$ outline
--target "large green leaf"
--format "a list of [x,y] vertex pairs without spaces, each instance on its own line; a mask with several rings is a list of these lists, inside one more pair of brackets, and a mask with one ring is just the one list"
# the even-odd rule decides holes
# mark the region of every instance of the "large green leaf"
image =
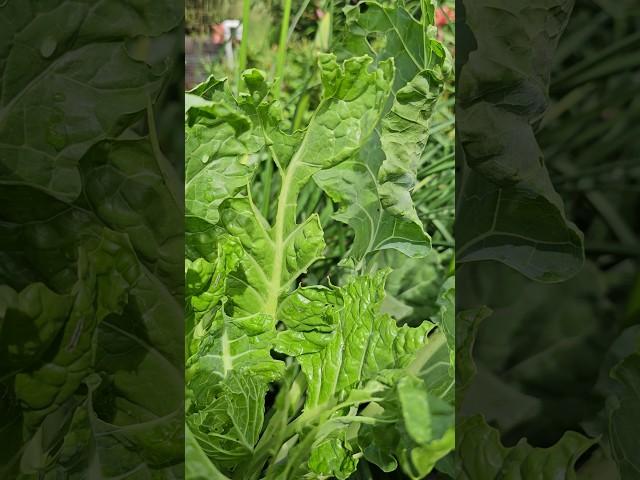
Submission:
[[50,290],[44,284],[39,283],[28,286],[19,293],[5,285],[0,286],[0,356],[2,360],[2,370],[5,374],[12,369],[24,368],[40,358],[50,346],[64,325],[72,303],[72,296],[58,294]]
[[214,226],[219,220],[218,208],[224,199],[232,197],[247,185],[256,167],[256,157],[252,155],[259,146],[254,145],[251,133],[251,124],[248,118],[227,99],[220,99],[215,101],[203,100],[198,106],[192,106],[186,111],[188,120],[185,133],[185,155],[186,169],[185,202],[187,221],[192,218],[205,220]]
[[186,465],[185,479],[190,480],[228,480],[211,462],[201,448],[197,440],[189,428],[186,428],[185,455],[190,460]]
[[[390,64],[384,64],[383,68],[370,71],[371,58],[354,58],[339,66],[332,55],[319,58],[324,88],[323,99],[305,131],[289,135],[279,130],[279,110],[268,95],[269,87],[262,72],[251,70],[242,75],[250,92],[239,97],[235,105],[221,104],[216,90],[219,86],[191,91],[190,95],[202,94],[206,97],[190,98],[187,119],[188,128],[198,127],[199,137],[192,136],[190,152],[199,152],[188,159],[197,173],[202,171],[200,153],[214,155],[200,187],[212,190],[212,200],[192,205],[192,210],[202,209],[197,217],[216,227],[209,230],[216,248],[190,250],[202,256],[190,259],[187,264],[189,310],[193,315],[193,327],[188,337],[188,347],[192,352],[187,362],[188,405],[187,414],[188,422],[203,451],[225,472],[231,473],[253,458],[261,458],[256,442],[261,429],[268,384],[282,376],[283,363],[272,358],[271,353],[281,310],[294,282],[314,262],[320,258],[325,245],[318,215],[314,214],[301,223],[296,221],[297,196],[314,174],[344,161],[354,155],[367,139],[378,120],[390,87],[392,72]],[[270,225],[255,206],[248,188],[252,175],[248,169],[236,183],[230,178],[221,179],[219,167],[236,168],[261,147],[267,147],[280,172],[281,184],[275,221]],[[192,192],[197,203],[204,192],[196,188]],[[222,180],[219,195],[210,183]],[[219,155],[220,149],[235,146],[239,147]],[[200,227],[192,222],[186,225],[189,230]]]
[[[154,98],[161,88],[164,73],[163,58],[154,58],[144,50],[153,44],[152,36],[158,39],[181,22],[182,12],[175,3],[164,0],[158,6],[166,15],[154,15],[156,9],[139,8],[136,15],[131,15],[130,6],[122,2],[58,1],[44,3],[34,2],[9,2],[0,9],[0,19],[4,27],[3,60],[0,65],[3,80],[0,92],[0,175],[3,183],[34,185],[59,199],[74,200],[81,192],[81,181],[77,166],[82,155],[94,144],[103,139],[117,136],[129,125],[131,117],[139,116],[147,107],[148,98]],[[50,25],[60,26],[52,32]],[[124,23],[115,19],[128,19]]]
[[428,333],[435,326],[428,321],[415,328],[404,326],[399,328],[390,316],[377,313],[384,295],[384,282],[388,272],[382,271],[371,277],[359,277],[342,288],[302,287],[284,301],[279,312],[279,318],[289,329],[279,334],[276,349],[298,359],[307,377],[308,387],[306,406],[310,408],[344,396],[352,389],[375,377],[381,370],[402,368],[408,364],[413,353],[425,343]]
[[416,213],[411,196],[411,190],[415,184],[417,167],[425,148],[429,132],[429,120],[435,103],[441,91],[444,78],[450,73],[451,63],[447,53],[435,37],[434,31],[427,27],[433,20],[433,3],[424,1],[423,21],[416,20],[401,2],[386,7],[374,2],[362,2],[356,6],[348,6],[344,9],[348,28],[341,39],[343,48],[350,53],[367,53],[381,63],[393,57],[396,70],[392,93],[385,110],[385,116],[368,143],[357,156],[330,170],[317,174],[313,179],[340,207],[334,218],[351,226],[356,234],[347,259],[342,262],[362,269],[367,255],[378,250],[395,249],[411,257],[423,257],[429,252],[429,239]]
[[[260,312],[275,315],[282,295],[287,293],[296,277],[305,272],[309,265],[320,257],[324,247],[323,235],[317,215],[312,215],[301,224],[296,223],[297,198],[302,188],[314,174],[343,162],[356,153],[371,133],[388,94],[392,71],[389,63],[369,73],[370,57],[352,58],[339,67],[332,55],[322,55],[319,60],[324,89],[323,99],[297,146],[293,148],[290,143],[285,142],[286,148],[276,146],[272,149],[277,165],[281,168],[282,184],[277,203],[277,214],[273,225],[269,225],[255,207],[250,197],[230,199],[220,206],[220,225],[231,235],[238,237],[244,249],[242,277],[235,276],[230,283],[230,294],[235,315],[249,315]],[[263,77],[257,71],[251,71],[244,76],[254,95],[261,99],[254,109],[259,117],[270,112],[270,100],[263,96],[267,87]],[[275,131],[266,120],[264,130],[267,144],[271,144]]]
[[453,405],[429,393],[424,381],[414,376],[410,375],[402,377],[389,395],[381,403],[371,404],[365,409],[364,414],[368,414],[378,422],[363,425],[358,434],[358,442],[364,452],[365,458],[386,472],[394,471],[399,464],[406,475],[413,479],[421,479],[431,472],[437,462],[453,450],[454,444]]
[[640,472],[638,460],[639,445],[638,438],[633,427],[640,417],[640,354],[634,353],[626,358],[612,370],[611,375],[622,388],[613,397],[609,406],[609,440],[614,458],[617,464],[620,478],[624,480],[636,477]]
[[515,447],[504,447],[500,440],[499,431],[489,426],[480,415],[461,420],[457,425],[456,454],[459,459],[456,477],[463,480],[480,478],[490,480],[506,478],[529,480],[540,478],[561,478],[569,480],[576,479],[576,462],[595,442],[575,432],[568,432],[555,444],[547,448],[532,447],[523,439]]
[[[461,147],[461,181],[457,187],[457,262],[492,260],[502,262],[537,281],[556,282],[569,278],[577,272],[583,263],[583,245],[581,232],[566,218],[562,202],[551,182],[536,136],[540,118],[547,108],[550,62],[540,60],[551,58],[569,17],[572,1],[556,0],[533,15],[532,7],[521,2],[477,2],[466,5],[467,23],[473,32],[476,46],[462,64],[459,73],[456,116]],[[496,35],[492,26],[498,23],[506,31],[515,32],[508,37]]]

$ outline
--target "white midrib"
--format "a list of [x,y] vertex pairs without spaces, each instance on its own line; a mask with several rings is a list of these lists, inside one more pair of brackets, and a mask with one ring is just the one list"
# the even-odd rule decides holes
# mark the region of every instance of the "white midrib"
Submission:
[[274,228],[274,259],[272,272],[266,304],[266,312],[275,318],[277,311],[282,279],[282,266],[284,255],[285,240],[284,235],[287,212],[289,204],[289,197],[292,192],[292,187],[298,163],[298,156],[296,153],[285,172],[281,189],[279,194],[277,210]]
[[233,370],[233,361],[231,353],[230,344],[226,329],[224,329],[222,335],[222,350],[223,370],[224,368],[223,376],[226,377],[228,373]]

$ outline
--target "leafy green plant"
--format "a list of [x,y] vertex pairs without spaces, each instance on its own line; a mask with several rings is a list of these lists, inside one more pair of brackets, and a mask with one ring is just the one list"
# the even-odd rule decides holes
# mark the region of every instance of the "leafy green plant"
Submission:
[[[322,95],[304,130],[283,129],[285,112],[265,74],[253,68],[241,74],[247,91],[234,96],[226,83],[212,78],[186,94],[186,123],[187,328],[186,341],[187,394],[186,415],[191,456],[188,471],[241,479],[347,478],[356,473],[400,470],[410,478],[423,478],[453,449],[453,276],[435,289],[433,310],[404,325],[385,312],[385,286],[390,273],[380,252],[418,258],[430,255],[430,241],[409,194],[427,141],[429,119],[451,65],[447,54],[426,27],[433,19],[433,6],[425,2],[421,20],[417,20],[401,6],[385,7],[369,4],[369,11],[399,14],[419,39],[411,68],[390,53],[354,52],[339,63],[333,54],[321,54],[318,59]],[[322,260],[324,251],[334,249],[324,231],[344,223],[352,227],[353,236],[339,263],[346,272],[337,285],[321,277],[317,283],[306,273]],[[262,188],[264,162],[273,162],[274,208],[261,209],[253,199]],[[312,209],[317,191],[338,207],[332,217]]]
[[[559,1],[538,5],[534,2],[466,2],[466,17],[474,42],[461,69],[459,124],[469,176],[484,177],[482,188],[463,186],[459,203],[462,212],[470,199],[477,207],[455,221],[469,223],[460,235],[472,239],[473,228],[492,223],[499,226],[462,252],[465,264],[457,275],[466,292],[459,297],[459,309],[485,304],[493,308],[462,312],[456,320],[458,349],[457,368],[457,478],[559,478],[628,480],[638,478],[638,439],[634,429],[638,422],[638,247],[638,169],[637,86],[638,8],[624,2],[579,2]],[[519,198],[521,208],[484,210],[477,202],[481,194],[493,204],[496,190],[510,191],[511,202]],[[564,241],[536,244],[527,264],[517,258],[528,250],[518,241],[506,240],[521,227],[525,243],[552,233]],[[510,33],[509,49],[501,50],[501,36],[487,26],[500,22]],[[488,123],[505,124],[500,115],[510,117],[513,128],[490,136]],[[532,58],[547,59],[531,71],[524,55],[510,55],[521,41],[520,50]],[[532,201],[546,183],[549,201]],[[492,262],[471,263],[476,260],[496,259],[510,267]],[[534,132],[536,145],[521,141]],[[514,181],[506,181],[510,167]]]
[[[181,162],[174,166],[159,151],[161,136],[165,153],[170,152],[171,130],[156,132],[155,123],[167,123],[157,105],[171,106],[170,93],[180,91],[177,75],[183,10],[173,2],[158,2],[131,18],[128,5],[110,2],[59,2],[1,2],[0,19],[3,24],[0,109],[0,238],[0,389],[0,478],[102,478],[133,477],[176,478],[183,469],[183,432],[182,302],[181,181],[173,169],[182,170]],[[177,196],[167,185],[178,186]],[[118,20],[130,18],[126,26]]]

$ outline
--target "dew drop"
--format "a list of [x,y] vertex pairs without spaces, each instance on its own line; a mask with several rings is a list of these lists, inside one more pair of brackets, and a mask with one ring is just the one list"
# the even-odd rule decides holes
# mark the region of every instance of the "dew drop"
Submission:
[[46,136],[47,143],[58,151],[62,150],[66,146],[67,142],[67,137],[66,132],[64,128],[64,124],[59,122],[53,122],[48,126]]
[[40,52],[43,57],[47,58],[51,56],[55,51],[57,44],[56,40],[52,36],[48,36],[43,39],[40,48]]
[[206,164],[209,161],[210,157],[208,154],[203,154],[201,158],[202,163]]

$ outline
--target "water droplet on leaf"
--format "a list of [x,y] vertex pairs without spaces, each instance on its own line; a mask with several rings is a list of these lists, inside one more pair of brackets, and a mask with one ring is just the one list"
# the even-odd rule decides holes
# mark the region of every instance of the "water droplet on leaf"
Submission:
[[43,39],[40,48],[40,52],[43,57],[47,58],[51,56],[55,51],[57,44],[56,40],[52,36],[48,36]]
[[207,163],[209,161],[210,157],[208,154],[203,154],[205,155],[202,155],[201,159],[202,163]]
[[48,125],[46,136],[47,143],[58,151],[62,150],[66,146],[67,142],[67,134],[64,125],[61,118],[59,122],[55,120]]

